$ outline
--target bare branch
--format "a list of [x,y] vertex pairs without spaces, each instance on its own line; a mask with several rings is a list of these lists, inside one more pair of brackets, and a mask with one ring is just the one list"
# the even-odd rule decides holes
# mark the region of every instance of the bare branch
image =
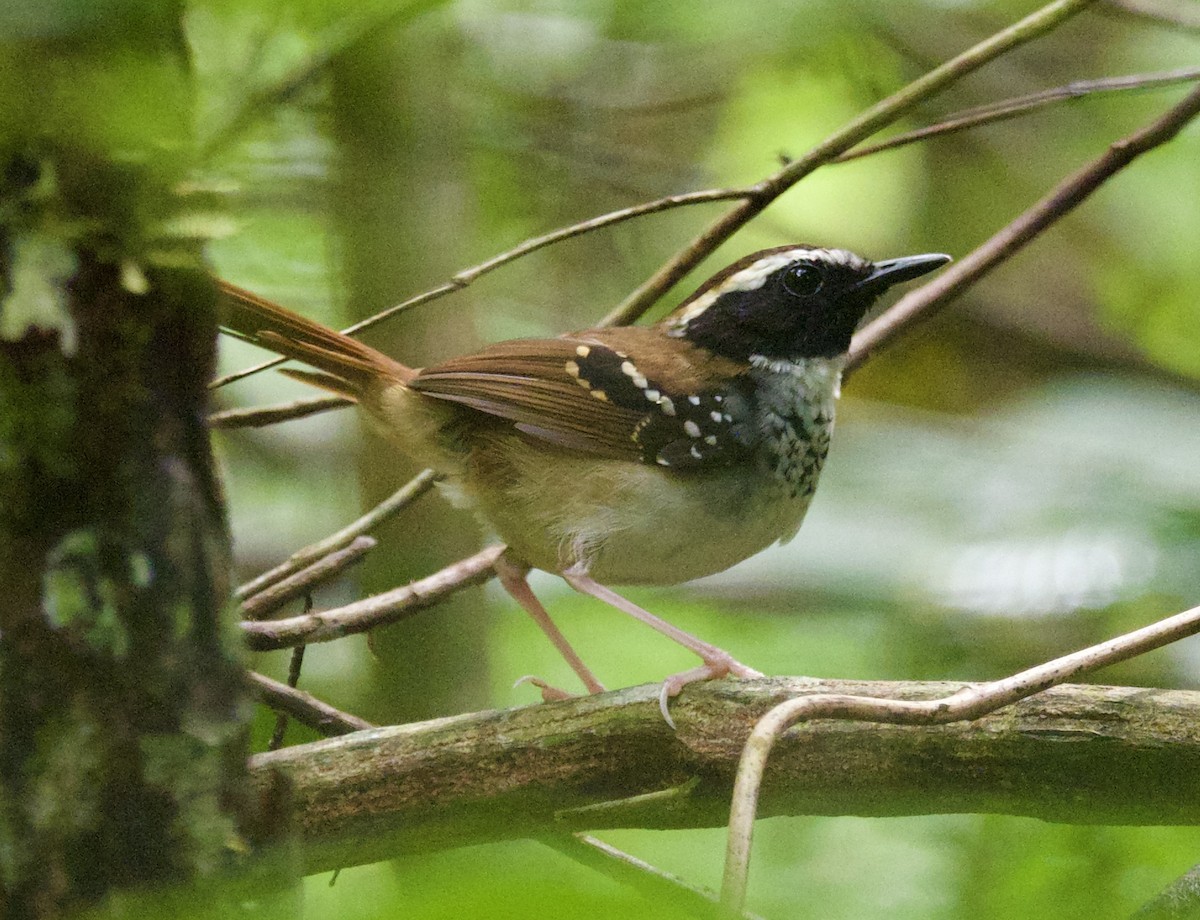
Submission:
[[247,678],[252,690],[261,702],[273,709],[286,714],[326,736],[337,736],[374,728],[373,724],[356,716],[342,712],[307,693],[255,672],[248,672]]
[[[656,905],[671,904],[702,920],[729,920],[730,914],[720,905],[716,896],[615,847],[587,834],[545,836],[541,842],[581,864],[641,893]],[[743,913],[745,920],[760,920],[754,915]]]
[[875,349],[890,341],[914,323],[929,316],[1072,210],[1106,181],[1142,154],[1170,140],[1200,112],[1200,89],[1196,89],[1152,124],[1111,145],[1104,154],[1063,181],[1037,203],[970,253],[938,275],[934,280],[900,299],[891,309],[859,332],[853,340],[846,370],[848,374],[858,367]]
[[358,537],[379,526],[426,493],[441,476],[430,470],[425,470],[362,516],[344,528],[317,542],[296,552],[283,563],[249,581],[237,589],[234,594],[235,599],[244,602],[254,595],[300,570],[329,553],[340,550],[348,546]]
[[346,548],[330,553],[311,565],[253,595],[242,604],[241,611],[245,619],[254,620],[266,618],[289,601],[305,594],[317,585],[336,576],[359,561],[378,544],[374,538],[359,535]]
[[843,163],[938,136],[954,133],[985,124],[1007,120],[1028,114],[1050,105],[1098,94],[1159,88],[1200,80],[1200,68],[1192,67],[1162,72],[1089,80],[1075,81],[1066,85],[953,113],[938,123],[901,134],[885,141],[848,151],[835,158],[832,163]]
[[342,607],[266,622],[244,621],[240,624],[250,648],[255,651],[265,651],[334,640],[396,622],[438,602],[447,596],[463,588],[483,583],[494,576],[493,565],[504,550],[505,546],[491,546],[432,575],[408,585],[375,595]]
[[[548,245],[644,215],[699,203],[746,198],[756,194],[755,189],[733,189],[706,190],[674,195],[620,209],[567,226],[527,240],[509,250],[455,274],[449,281],[381,311],[342,330],[344,334],[353,335],[405,311],[463,289],[485,274]],[[210,389],[216,389],[274,367],[286,361],[284,357],[278,357],[217,379],[210,384]]]
[[[955,113],[938,123],[905,133],[876,144],[843,152],[827,160],[832,164],[843,163],[939,136],[1025,115],[1052,104],[1097,94],[1159,88],[1200,79],[1200,68],[1181,68],[1169,71],[1081,81]],[[345,329],[346,334],[353,334],[411,308],[465,288],[477,278],[534,251],[560,241],[637,217],[686,205],[732,199],[755,199],[762,195],[761,186],[708,190],[669,196],[604,214],[530,239],[505,252],[454,275],[450,281],[389,308]],[[258,427],[350,405],[349,401],[339,397],[323,397],[259,409],[231,410],[210,416],[210,425],[215,428]],[[213,389],[276,366],[287,359],[277,358],[213,381]],[[605,322],[613,321],[614,313]]]
[[756,195],[729,210],[673,257],[604,319],[605,324],[620,325],[633,321],[704,258],[784,192],[819,167],[891,123],[913,108],[997,57],[1053,29],[1096,0],[1056,0],[931,71],[865,111],[805,154],[759,184]]
[[721,899],[728,909],[736,912],[744,905],[753,828],[762,779],[772,747],[787,728],[804,719],[842,719],[877,723],[930,725],[975,719],[1085,673],[1132,658],[1200,632],[1200,606],[1151,625],[994,682],[969,686],[941,699],[914,701],[831,694],[805,695],[778,705],[756,723],[742,754],[733,791],[724,878]]
[[[942,700],[961,684],[817,681],[797,678],[725,680],[690,686],[672,703],[679,730],[672,733],[657,710],[658,683],[562,702],[455,716],[255,754],[250,764],[255,783],[266,787],[281,770],[293,787],[293,813],[308,873],[377,861],[400,853],[606,827],[714,827],[726,824],[736,763],[754,720],[778,703],[802,693],[911,700]],[[1200,802],[1192,792],[1200,782],[1200,693],[1133,688],[1061,686],[973,722],[936,726],[881,725],[830,720],[810,721],[780,738],[763,785],[762,814],[889,815],[977,812],[1023,815],[1061,822],[1129,824],[1200,824]],[[699,779],[689,794],[667,796],[656,810],[645,797],[633,813],[616,808],[586,812],[566,810],[675,787],[691,776]]]
[[278,405],[245,409],[235,409],[216,412],[209,415],[208,422],[210,428],[225,430],[250,427],[263,427],[304,417],[326,411],[350,406],[355,403],[344,397],[333,396],[301,399]]
[[[509,251],[456,274],[451,280],[341,330],[349,336],[399,313],[463,288],[485,273],[551,243],[638,216],[694,203],[743,198],[742,203],[726,213],[603,319],[600,325],[620,325],[634,321],[661,295],[732,234],[803,177],[892,122],[926,99],[1002,54],[1049,31],[1096,0],[1057,0],[935,69],[869,109],[800,158],[751,188],[710,190],[677,195],[615,211],[526,241]],[[276,358],[212,381],[210,388],[218,388],[284,363],[285,358]]]
[[[306,646],[299,646],[292,649],[290,657],[286,686],[294,690],[298,685],[304,658]],[[267,746],[267,750],[276,750],[283,746],[289,721],[288,713],[283,712],[277,712],[274,730]]]

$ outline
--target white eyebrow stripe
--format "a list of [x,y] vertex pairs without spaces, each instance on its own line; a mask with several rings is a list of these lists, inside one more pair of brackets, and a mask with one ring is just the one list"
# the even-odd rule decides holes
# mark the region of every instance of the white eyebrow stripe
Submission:
[[844,262],[850,253],[839,250],[829,250],[800,247],[771,254],[759,259],[725,279],[719,285],[696,298],[671,324],[671,329],[680,334],[690,322],[702,314],[721,296],[732,291],[749,291],[759,289],[774,272],[794,261],[807,258]]

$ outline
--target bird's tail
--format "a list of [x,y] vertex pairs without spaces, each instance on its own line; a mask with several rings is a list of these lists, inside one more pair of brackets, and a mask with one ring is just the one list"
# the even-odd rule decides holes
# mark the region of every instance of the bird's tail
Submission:
[[221,297],[220,313],[222,328],[228,333],[279,354],[305,363],[321,373],[286,371],[290,375],[361,402],[367,396],[381,387],[408,383],[416,375],[413,369],[356,340],[225,281],[217,281]]

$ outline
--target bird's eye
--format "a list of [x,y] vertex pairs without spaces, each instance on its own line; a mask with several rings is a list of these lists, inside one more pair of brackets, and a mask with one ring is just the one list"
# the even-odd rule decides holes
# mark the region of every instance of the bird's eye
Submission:
[[803,262],[789,268],[784,275],[783,280],[784,287],[792,294],[798,296],[810,296],[816,294],[822,287],[824,280],[822,271],[811,263]]

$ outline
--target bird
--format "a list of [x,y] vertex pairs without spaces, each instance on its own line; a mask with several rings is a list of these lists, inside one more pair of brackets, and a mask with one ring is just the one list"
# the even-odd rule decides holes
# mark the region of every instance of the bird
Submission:
[[[698,655],[701,665],[666,677],[658,693],[662,715],[673,726],[668,702],[690,683],[725,676],[763,676],[728,653],[670,624],[617,593],[610,585],[672,585],[724,570],[773,544],[790,541],[802,523],[828,452],[842,375],[853,332],[880,294],[895,285],[921,277],[951,260],[940,252],[873,261],[845,249],[793,243],[751,253],[716,273],[661,320],[651,325],[595,328],[554,337],[504,341],[419,369],[228,282],[219,281],[224,330],[309,367],[284,373],[356,401],[374,427],[407,456],[439,473],[452,501],[472,507],[508,546],[495,565],[499,582],[546,634],[591,694],[605,689],[557,627],[526,581],[532,568],[558,574],[574,589],[636,618]],[[568,695],[534,678],[547,700]]]

